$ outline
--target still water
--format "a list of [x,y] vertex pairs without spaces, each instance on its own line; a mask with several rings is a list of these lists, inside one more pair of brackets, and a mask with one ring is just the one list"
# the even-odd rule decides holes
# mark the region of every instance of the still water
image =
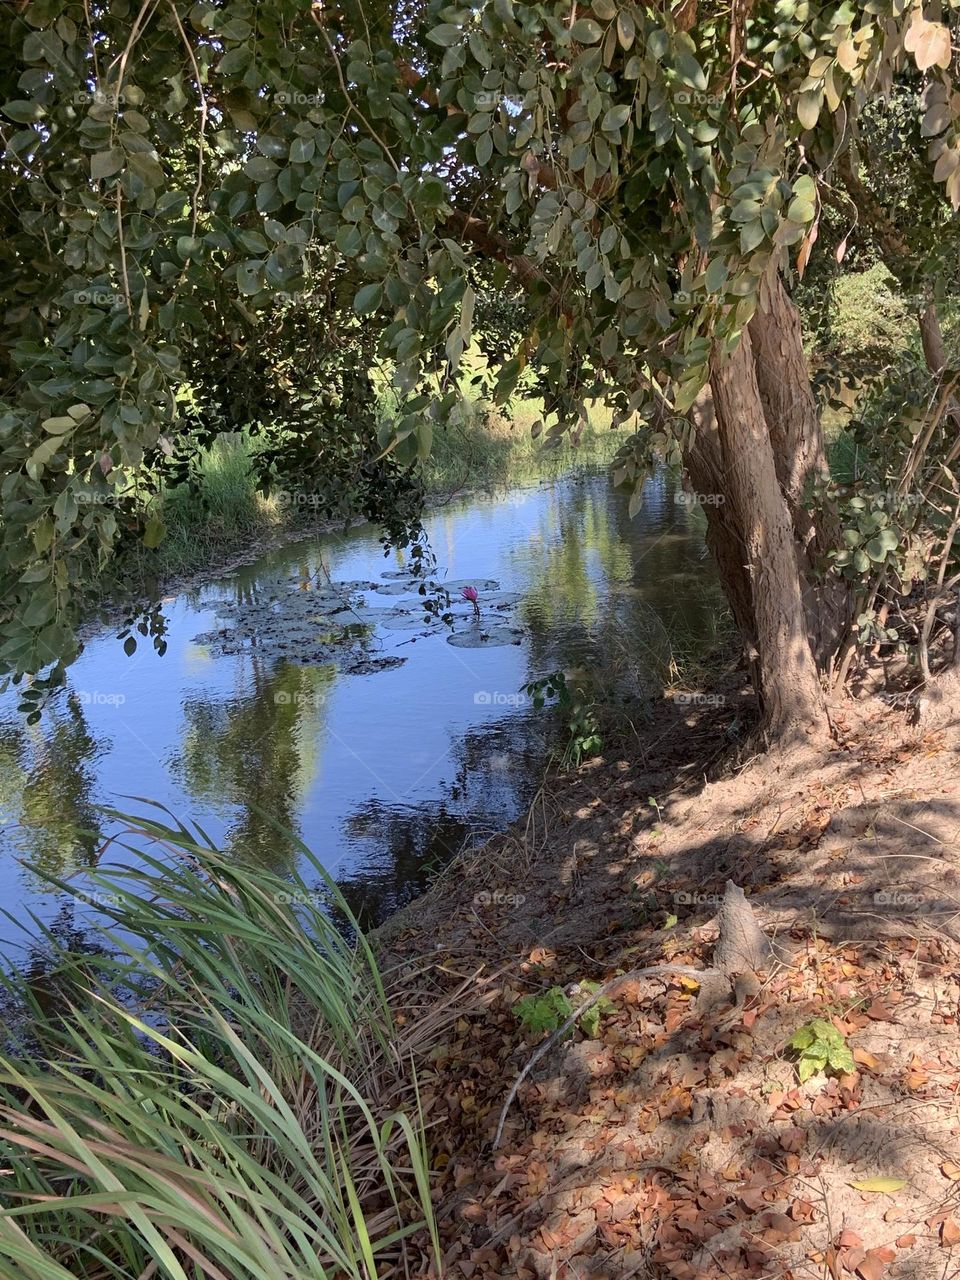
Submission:
[[[69,879],[96,862],[112,826],[101,807],[144,812],[131,796],[159,801],[185,822],[196,822],[224,848],[283,873],[298,856],[263,815],[274,817],[316,852],[366,922],[377,922],[417,894],[452,853],[503,828],[523,812],[537,786],[557,728],[522,694],[524,684],[558,669],[611,664],[628,695],[655,688],[675,642],[710,647],[721,601],[702,543],[702,515],[675,499],[673,476],[661,472],[648,483],[642,510],[632,522],[604,472],[568,476],[544,485],[458,499],[428,514],[426,524],[440,579],[450,585],[455,626],[427,625],[403,555],[384,556],[374,528],[357,527],[290,545],[227,577],[180,596],[167,605],[169,649],[161,659],[145,644],[129,659],[111,633],[92,639],[39,725],[26,727],[10,694],[0,702],[0,893],[10,919],[0,922],[0,940],[16,947],[19,922],[34,916],[60,935],[80,933],[93,910],[44,883],[43,872]],[[481,621],[459,597],[460,584],[478,584]]]

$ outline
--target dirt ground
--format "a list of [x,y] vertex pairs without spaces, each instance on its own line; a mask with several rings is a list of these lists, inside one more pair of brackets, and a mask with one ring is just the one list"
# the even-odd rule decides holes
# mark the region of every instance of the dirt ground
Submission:
[[[717,703],[662,702],[644,750],[632,758],[599,760],[549,782],[524,823],[459,861],[379,936],[412,1019],[446,1004],[444,1027],[425,1048],[418,1076],[428,1118],[446,1277],[534,1280],[725,1277],[939,1278],[960,1274],[960,722],[919,729],[908,712],[873,698],[832,707],[838,740],[828,752],[739,757],[729,731],[747,694],[735,676]],[[727,879],[741,886],[780,956],[758,980],[726,984],[669,974],[620,982],[589,1038],[581,1027],[551,1048],[521,1084],[496,1151],[492,1143],[509,1090],[548,1033],[525,1028],[513,1007],[520,998],[560,987],[578,1004],[583,983],[666,963],[708,969],[717,932],[716,910]],[[816,1074],[801,1084],[791,1036],[815,1017],[831,1023],[852,1055],[852,1068]]]

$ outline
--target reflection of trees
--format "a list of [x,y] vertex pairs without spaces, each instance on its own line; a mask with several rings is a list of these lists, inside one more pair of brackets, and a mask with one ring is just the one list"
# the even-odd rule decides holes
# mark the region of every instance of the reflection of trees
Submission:
[[600,661],[615,667],[640,666],[662,679],[675,647],[708,646],[715,633],[721,599],[703,552],[702,515],[673,501],[675,479],[663,469],[648,481],[640,513],[631,521],[626,498],[613,492],[606,476],[554,488],[550,496],[551,510],[540,536],[514,551],[516,568],[531,584],[522,610],[530,640],[531,671],[539,676],[553,669]]
[[93,864],[101,837],[99,821],[91,798],[95,783],[92,766],[107,748],[91,734],[82,705],[75,693],[70,692],[60,708],[48,712],[41,725],[33,730],[18,720],[0,727],[0,800],[7,829],[5,840],[43,872],[63,877],[69,875],[79,865]]
[[511,714],[491,724],[476,727],[455,744],[457,763],[455,778],[437,805],[392,806],[375,797],[354,810],[343,826],[346,839],[360,857],[355,868],[338,883],[351,909],[364,927],[373,927],[424,891],[434,877],[465,845],[480,844],[522,814],[534,796],[545,751],[544,723],[538,713]]
[[223,846],[242,857],[282,871],[291,867],[298,855],[276,830],[270,819],[297,833],[304,797],[318,768],[318,750],[324,723],[324,703],[335,677],[334,667],[303,667],[286,664],[267,669],[255,661],[249,669],[242,663],[237,668],[243,691],[222,701],[209,694],[184,700],[186,728],[174,772],[189,795],[216,808],[237,810]]

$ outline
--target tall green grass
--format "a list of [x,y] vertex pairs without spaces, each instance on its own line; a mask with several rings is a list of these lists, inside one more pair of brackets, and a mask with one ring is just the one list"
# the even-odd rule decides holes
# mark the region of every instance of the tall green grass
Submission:
[[479,402],[468,404],[462,423],[452,424],[435,434],[429,459],[423,465],[424,484],[428,493],[444,495],[462,490],[497,489],[513,484],[524,484],[553,479],[572,470],[608,463],[634,427],[611,430],[609,413],[595,407],[576,446],[566,437],[557,446],[546,447],[542,439],[533,439],[531,429],[541,412],[539,403],[519,401],[505,412],[494,410]]
[[287,511],[258,490],[255,465],[257,443],[247,431],[223,435],[200,453],[195,466],[195,483],[190,487],[183,485],[169,488],[161,494],[157,504],[168,534],[151,560],[152,567],[164,574],[189,572],[208,563],[219,554],[242,545],[249,539],[281,528],[287,520]]
[[97,870],[89,876],[112,922],[100,954],[75,954],[46,937],[56,962],[40,993],[22,978],[5,979],[30,1017],[5,1027],[6,1051],[0,1058],[0,1126],[3,1130],[3,1179],[0,1185],[0,1274],[25,1280],[66,1280],[70,1277],[260,1280],[369,1280],[389,1268],[421,1270],[436,1250],[423,1119],[410,1060],[413,1045],[396,1023],[372,952],[358,933],[352,942],[333,924],[331,910],[353,924],[344,900],[314,860],[322,891],[231,864],[199,836],[138,819],[120,844],[136,851],[136,863]]

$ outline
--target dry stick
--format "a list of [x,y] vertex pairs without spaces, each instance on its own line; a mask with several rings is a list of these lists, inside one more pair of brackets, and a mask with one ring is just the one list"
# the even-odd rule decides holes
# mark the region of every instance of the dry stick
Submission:
[[498,1148],[508,1112],[523,1081],[542,1058],[566,1033],[583,1013],[593,1006],[612,989],[626,981],[669,974],[693,977],[701,981],[707,971],[688,966],[667,964],[628,971],[602,985],[570,1015],[564,1024],[541,1044],[522,1070],[514,1083],[502,1108],[492,1146],[494,1151]]

